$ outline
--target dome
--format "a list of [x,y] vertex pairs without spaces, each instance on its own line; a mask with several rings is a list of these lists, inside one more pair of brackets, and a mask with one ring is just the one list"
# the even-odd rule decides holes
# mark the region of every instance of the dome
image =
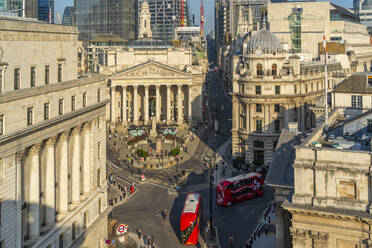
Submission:
[[268,30],[266,29],[262,29],[253,35],[247,44],[247,53],[251,53],[259,49],[265,52],[269,52],[270,53],[276,51],[281,50],[281,45],[279,39],[272,33]]

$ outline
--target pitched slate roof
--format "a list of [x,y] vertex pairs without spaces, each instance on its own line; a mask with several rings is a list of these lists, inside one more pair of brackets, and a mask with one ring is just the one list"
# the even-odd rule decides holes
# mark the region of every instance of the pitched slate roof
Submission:
[[334,92],[337,93],[353,93],[368,94],[372,94],[372,86],[368,85],[367,79],[368,75],[369,74],[363,73],[364,74],[360,73],[361,74],[355,74],[346,79],[340,83],[334,88]]

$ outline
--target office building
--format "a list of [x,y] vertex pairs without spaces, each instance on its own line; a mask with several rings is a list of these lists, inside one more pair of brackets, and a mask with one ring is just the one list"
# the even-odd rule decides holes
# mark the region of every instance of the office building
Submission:
[[137,9],[136,0],[119,0],[107,1],[101,0],[97,1],[93,0],[75,0],[76,24],[78,26],[79,34],[79,39],[84,40],[91,40],[98,35],[103,35],[108,34],[117,36],[124,40],[131,40],[135,39],[137,24],[136,11]]
[[107,101],[105,98],[107,81],[105,76],[100,76],[78,79],[77,65],[78,35],[76,27],[57,25],[15,17],[0,17],[0,45],[1,49],[0,78],[0,195],[1,202],[0,213],[1,218],[0,241],[2,247],[32,247],[39,248],[62,247],[103,247],[107,233],[107,217],[109,209],[107,203],[106,160],[106,135],[105,114]]
[[26,5],[23,13],[23,1],[21,0],[0,0],[0,15],[15,16],[23,16],[30,18],[37,18],[38,8],[37,4],[38,4],[37,0],[29,0],[25,1]]
[[[166,40],[171,41],[175,36],[175,28],[181,26],[181,0],[173,0],[175,1],[167,0],[146,0],[149,5],[151,17],[151,27],[153,39]],[[182,2],[184,3],[183,9],[184,25],[186,26],[188,22],[188,11],[187,2],[186,0]],[[140,14],[143,0],[138,0],[138,12]]]
[[54,23],[54,0],[37,0],[38,4],[38,20],[50,23]]
[[75,11],[73,7],[67,6],[64,11],[62,19],[62,24],[64,25],[68,25],[70,26],[75,25],[75,13],[74,13]]

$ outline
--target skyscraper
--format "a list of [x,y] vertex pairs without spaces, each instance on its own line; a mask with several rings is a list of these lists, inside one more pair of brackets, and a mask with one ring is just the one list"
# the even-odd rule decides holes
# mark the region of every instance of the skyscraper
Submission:
[[54,23],[54,0],[38,0],[38,20],[47,22]]
[[[188,8],[186,0],[146,0],[149,4],[151,16],[151,28],[154,39],[167,40],[172,40],[175,35],[175,28],[181,26],[181,4],[183,1],[183,14],[184,20],[188,20]],[[138,0],[138,14],[141,10],[141,4],[144,0]]]
[[75,0],[75,8],[76,22],[79,32],[79,39],[84,40],[91,40],[98,34],[102,35],[106,34],[115,35],[127,40],[131,40],[135,39],[136,28],[137,26],[136,19],[136,0],[114,0],[110,1],[104,0]]
[[[37,12],[38,14],[37,5],[37,0],[29,0],[25,1],[26,5],[25,4],[25,8],[23,8],[23,1],[21,0],[0,0],[0,15],[17,16],[23,16],[30,18],[37,18]],[[23,12],[24,9],[24,14]]]
[[69,6],[67,6],[64,11],[62,20],[62,24],[64,25],[68,25],[70,26],[75,25],[75,13],[74,13],[75,11],[73,7]]
[[372,29],[372,0],[354,0],[353,2],[353,6],[355,13],[359,15],[360,21],[360,23],[366,25],[368,29]]

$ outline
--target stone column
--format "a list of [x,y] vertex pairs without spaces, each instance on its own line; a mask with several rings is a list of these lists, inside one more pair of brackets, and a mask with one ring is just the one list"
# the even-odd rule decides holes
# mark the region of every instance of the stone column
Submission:
[[171,86],[170,85],[166,85],[166,89],[167,101],[167,110],[166,108],[167,114],[167,122],[170,123],[171,123],[171,106],[170,102],[171,104],[170,97],[170,90]]
[[46,170],[45,177],[46,175],[45,188],[45,208],[46,206],[45,215],[45,224],[48,226],[53,226],[55,222],[55,147],[56,137],[53,137],[47,140],[45,150],[46,148],[46,164],[45,168]]
[[84,123],[82,131],[83,131],[83,194],[87,196],[90,192],[90,143],[90,127],[88,123]]
[[111,87],[111,122],[116,122],[116,107],[115,92],[115,87]]
[[284,119],[283,128],[287,128],[288,130],[289,115],[289,108],[288,104],[284,104],[283,109]]
[[250,107],[249,107],[250,105],[249,104],[245,104],[246,110],[245,108],[246,117],[245,115],[246,119],[246,129],[243,131],[248,132],[249,132],[250,128],[249,113]]
[[149,86],[145,85],[147,86],[144,86],[145,93],[144,102],[144,120],[146,125],[148,124],[149,118]]
[[72,175],[71,179],[72,187],[72,203],[77,205],[80,201],[80,126],[73,128],[72,133],[72,147],[73,145],[72,152]]
[[188,97],[187,102],[188,106],[187,111],[188,109],[188,121],[191,122],[192,120],[192,101],[191,103],[192,95],[192,87],[190,86],[188,86]]
[[29,154],[30,171],[29,204],[29,235],[31,240],[34,240],[38,238],[40,233],[40,165],[39,160],[40,144],[36,144],[31,147]]
[[269,105],[267,104],[265,104],[263,105],[264,109],[263,107],[264,113],[264,127],[263,131],[265,132],[269,132],[270,131],[269,126],[270,122],[269,124]]
[[59,139],[60,151],[60,155],[59,162],[60,160],[59,185],[59,213],[66,213],[68,210],[68,161],[67,157],[68,153],[67,141],[68,137],[68,132],[65,132],[60,135]]
[[182,85],[177,85],[177,106],[178,104],[177,109],[177,122],[178,124],[182,124],[183,122],[183,117],[182,104],[181,99]]
[[160,86],[155,86],[156,90],[156,110],[155,117],[157,122],[161,121],[160,120],[160,110],[161,112],[160,103]]
[[268,105],[269,107],[269,131],[272,133],[276,132],[275,131],[275,125],[273,117],[274,111],[274,104],[270,104]]
[[254,131],[255,129],[255,125],[253,117],[254,115],[254,104],[249,104],[250,108],[250,112],[248,113],[250,113],[249,117],[250,121],[250,133]]
[[127,123],[127,114],[126,110],[127,106],[127,93],[126,86],[122,86],[122,123],[125,124]]
[[134,125],[138,125],[138,101],[137,97],[138,93],[138,86],[136,85],[134,86],[133,87],[133,121]]

